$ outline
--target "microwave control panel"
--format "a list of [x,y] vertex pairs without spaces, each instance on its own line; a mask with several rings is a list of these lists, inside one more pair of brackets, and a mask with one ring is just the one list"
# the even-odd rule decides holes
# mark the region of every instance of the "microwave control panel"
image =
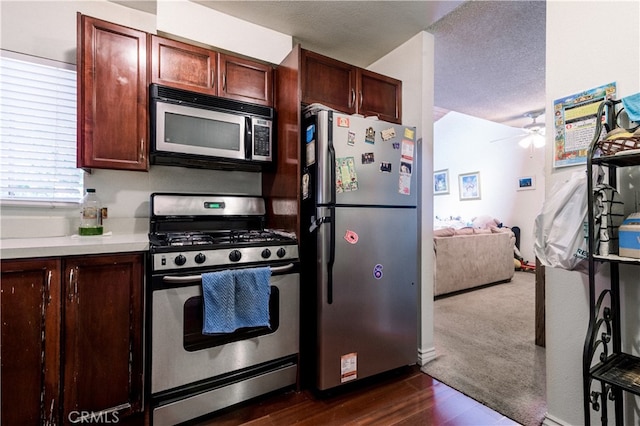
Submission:
[[254,160],[260,160],[267,161],[271,160],[271,138],[272,130],[271,128],[272,122],[268,120],[254,119],[253,128],[253,151],[252,155]]

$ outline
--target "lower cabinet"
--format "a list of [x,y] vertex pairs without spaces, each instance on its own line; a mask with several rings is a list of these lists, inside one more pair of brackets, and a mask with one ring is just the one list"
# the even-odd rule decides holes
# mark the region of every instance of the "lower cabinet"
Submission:
[[51,425],[87,422],[120,423],[142,418],[143,370],[143,354],[142,350],[144,265],[142,253],[112,255],[78,256],[51,259],[2,260],[0,312],[2,322],[1,367],[1,392],[2,425],[42,424]]

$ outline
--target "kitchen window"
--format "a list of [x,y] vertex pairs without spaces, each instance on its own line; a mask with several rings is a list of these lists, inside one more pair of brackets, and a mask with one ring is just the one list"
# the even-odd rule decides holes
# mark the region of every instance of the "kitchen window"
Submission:
[[3,204],[21,204],[53,206],[80,202],[83,191],[83,170],[76,168],[76,73],[74,65],[1,50],[0,62],[0,199]]

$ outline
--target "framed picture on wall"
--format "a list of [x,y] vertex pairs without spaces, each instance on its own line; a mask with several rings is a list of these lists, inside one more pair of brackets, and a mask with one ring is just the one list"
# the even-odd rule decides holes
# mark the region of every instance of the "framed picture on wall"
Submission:
[[517,181],[518,186],[517,190],[521,191],[524,190],[531,190],[535,189],[535,176],[524,176],[518,178],[518,183]]
[[479,172],[472,172],[472,173],[459,174],[459,192],[460,200],[476,200],[481,198],[480,187],[480,181]]
[[434,195],[449,194],[449,178],[448,169],[443,170],[434,171]]

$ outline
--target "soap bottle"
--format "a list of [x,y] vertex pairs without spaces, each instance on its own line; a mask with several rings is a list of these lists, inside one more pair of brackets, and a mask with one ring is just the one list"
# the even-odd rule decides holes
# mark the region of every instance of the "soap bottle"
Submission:
[[102,235],[103,233],[102,217],[101,208],[101,204],[93,188],[87,188],[86,193],[82,200],[81,209],[81,219],[79,229],[79,236]]

